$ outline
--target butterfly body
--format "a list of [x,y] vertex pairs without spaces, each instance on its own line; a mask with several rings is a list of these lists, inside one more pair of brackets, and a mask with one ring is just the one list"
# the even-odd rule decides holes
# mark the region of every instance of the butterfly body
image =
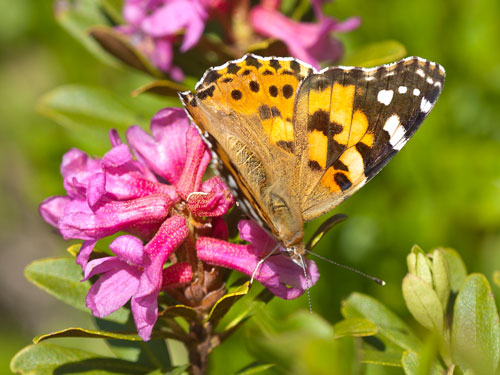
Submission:
[[416,57],[404,59],[392,64],[368,69],[353,67],[331,67],[318,72],[307,64],[291,58],[265,58],[253,55],[247,55],[242,58],[208,70],[196,87],[196,93],[186,92],[179,94],[186,109],[219,160],[218,169],[247,213],[276,237],[292,256],[304,254],[304,222],[311,220],[331,210],[365,184],[397,153],[414,133],[430,111],[441,91],[444,81],[444,69],[438,64]]

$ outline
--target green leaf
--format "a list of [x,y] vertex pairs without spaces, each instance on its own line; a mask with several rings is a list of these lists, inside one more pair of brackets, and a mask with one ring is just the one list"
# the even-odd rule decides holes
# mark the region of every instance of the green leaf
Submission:
[[393,40],[389,40],[387,41],[377,42],[362,47],[358,49],[353,53],[352,53],[343,60],[341,65],[367,67],[371,67],[392,62],[406,56],[406,49],[401,43]]
[[398,367],[402,367],[401,360],[401,353],[399,352],[382,351],[374,350],[361,350],[361,362],[367,364],[374,364],[386,366]]
[[471,370],[477,374],[495,374],[497,369],[500,355],[500,333],[498,313],[490,286],[485,276],[481,274],[471,274],[466,279],[457,297],[454,308],[454,314],[452,330],[452,354],[455,363],[459,365],[463,370]]
[[158,78],[164,77],[164,74],[151,64],[149,58],[140,51],[130,42],[128,37],[112,28],[107,26],[100,25],[91,27],[90,26],[88,33],[103,49],[115,57],[119,60],[132,67]]
[[421,355],[414,352],[404,352],[403,356],[401,361],[406,375],[442,375],[445,371],[436,361],[432,361],[428,362],[427,361],[423,361]]
[[378,331],[377,336],[380,335],[403,349],[417,351],[421,345],[420,341],[412,332],[409,326],[405,323],[391,311],[380,302],[369,296],[358,293],[353,293],[343,302],[342,313],[345,318],[360,317],[368,319],[376,325]]
[[65,85],[57,88],[43,95],[38,102],[37,109],[40,113],[67,127],[72,130],[79,130],[83,128],[94,128],[98,127],[106,131],[112,128],[125,129],[132,124],[140,122],[145,123],[142,119],[137,117],[135,113],[126,102],[105,89],[88,87],[79,85]]
[[242,285],[233,292],[225,295],[220,299],[216,303],[211,310],[209,315],[206,321],[211,323],[213,327],[216,327],[220,321],[232,306],[235,302],[248,293],[250,286],[250,282],[248,281]]
[[15,355],[12,360],[10,365],[11,371],[18,374],[35,375],[70,374],[101,375],[122,374],[135,375],[145,374],[154,369],[130,362],[112,358],[103,357],[93,353],[75,349],[63,347],[48,343],[42,343],[40,344],[27,346]]
[[448,264],[450,277],[450,286],[452,292],[457,293],[460,289],[464,281],[467,276],[467,271],[464,263],[459,254],[454,250],[450,248],[438,248],[442,253]]
[[123,340],[134,341],[142,341],[142,340],[137,333],[123,333],[102,331],[96,330],[92,330],[80,328],[68,328],[62,330],[50,333],[37,336],[33,339],[33,343],[37,344],[42,341],[53,338],[67,337],[102,338],[111,338]]
[[451,289],[450,286],[450,274],[448,264],[441,250],[437,249],[432,252],[432,265],[433,283],[434,289],[439,298],[442,307],[445,312],[446,310]]
[[444,311],[438,296],[429,284],[414,274],[407,274],[403,280],[402,289],[404,299],[409,310],[415,319],[423,326],[432,331],[441,333],[443,330],[443,323]]
[[[152,339],[146,342],[142,341],[126,341],[112,338],[105,340],[111,351],[119,358],[165,370],[171,367],[170,355],[164,339]],[[126,331],[136,330],[135,324],[130,320],[124,324],[108,321],[103,319],[95,318],[95,323],[100,330],[111,332],[118,332],[122,333]]]
[[177,317],[178,316],[182,317],[188,321],[196,320],[198,316],[198,314],[196,310],[188,306],[182,305],[173,305],[175,306],[170,306],[168,307],[164,310],[159,313],[159,316]]
[[432,286],[432,275],[431,270],[432,264],[426,255],[420,252],[417,256],[416,267],[416,271],[415,275],[425,282],[430,286]]
[[106,24],[107,20],[100,10],[100,0],[77,1],[60,0],[55,2],[55,17],[61,26],[78,41],[90,52],[101,61],[112,66],[117,66],[116,61],[109,54],[102,50],[98,43],[90,37],[86,31],[88,28],[97,24]]
[[[81,282],[83,275],[80,267],[75,263],[74,258],[64,257],[59,258],[48,258],[35,261],[28,265],[25,270],[25,275],[28,280],[43,290],[60,300],[82,311],[90,312],[85,305],[85,297],[91,285],[89,281]],[[106,319],[118,322],[126,322],[129,315],[129,311],[123,308],[106,317]]]
[[360,318],[349,318],[335,324],[333,327],[334,333],[334,337],[338,338],[346,336],[369,336],[377,334],[377,328],[375,324],[370,321],[366,319]]

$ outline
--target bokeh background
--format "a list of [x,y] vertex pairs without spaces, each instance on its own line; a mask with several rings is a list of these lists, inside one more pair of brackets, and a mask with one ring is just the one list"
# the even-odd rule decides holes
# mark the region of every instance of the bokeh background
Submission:
[[[414,243],[426,250],[439,246],[453,247],[461,254],[470,272],[483,272],[490,280],[494,270],[500,270],[500,22],[500,4],[499,0],[399,1],[339,0],[325,7],[326,13],[342,19],[355,15],[362,16],[361,28],[339,37],[345,42],[346,54],[367,43],[390,39],[400,41],[411,55],[418,55],[442,64],[448,71],[444,90],[435,108],[412,140],[374,180],[332,213],[346,213],[350,218],[333,230],[315,249],[321,254],[384,279],[388,285],[383,287],[319,260],[321,279],[311,292],[313,310],[331,322],[340,320],[340,301],[356,290],[374,296],[406,320],[412,322],[401,295],[401,281],[406,271],[406,256]],[[136,122],[146,127],[149,119],[160,108],[174,103],[146,95],[132,100],[130,92],[151,78],[128,68],[114,68],[104,64],[92,55],[54,21],[52,1],[0,1],[0,224],[0,373],[6,373],[11,356],[30,342],[35,335],[70,326],[90,324],[89,316],[65,306],[26,281],[23,275],[23,268],[34,259],[64,254],[67,245],[38,215],[37,206],[45,197],[63,193],[59,167],[62,155],[72,146],[100,156],[108,149],[107,132],[112,125],[122,130]],[[59,86],[68,84],[84,84],[99,90],[104,86],[121,106],[141,107],[141,114],[120,119],[105,118],[91,130],[59,125],[46,114],[37,113],[37,102],[43,94]],[[243,333],[238,334],[214,352],[214,368],[235,369],[248,362]],[[294,301],[273,300],[269,305],[270,314],[283,318],[300,309],[307,309],[307,300],[303,297]],[[89,350],[106,350],[103,345],[90,340],[82,340]],[[309,233],[319,225],[319,220],[308,225]],[[57,344],[72,345],[76,341],[66,340]],[[400,372],[384,369],[383,374]]]

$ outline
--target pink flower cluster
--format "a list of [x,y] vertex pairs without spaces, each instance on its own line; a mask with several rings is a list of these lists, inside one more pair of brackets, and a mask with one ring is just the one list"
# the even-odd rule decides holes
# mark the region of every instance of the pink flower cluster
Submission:
[[[58,229],[65,239],[82,239],[83,243],[76,261],[83,268],[85,280],[100,274],[87,295],[86,304],[95,316],[103,317],[122,307],[130,300],[135,323],[139,334],[144,340],[148,340],[158,316],[158,296],[160,292],[185,286],[197,279],[196,266],[175,256],[190,250],[196,253],[198,259],[209,265],[231,268],[252,276],[258,261],[273,248],[276,242],[254,224],[244,221],[240,223],[241,238],[250,242],[250,246],[227,243],[227,228],[222,216],[234,205],[233,196],[219,177],[201,180],[211,158],[210,153],[195,127],[190,125],[184,110],[177,108],[165,108],[152,118],[150,135],[137,126],[130,127],[126,134],[128,145],[121,142],[116,130],[110,133],[112,148],[100,159],[93,158],[74,148],[64,155],[61,170],[67,195],[50,197],[41,204],[40,213],[45,220]],[[308,286],[301,269],[288,258],[279,254],[264,261],[255,277],[278,296],[287,299],[299,297]],[[91,255],[96,244],[101,238],[125,232],[108,246],[114,256],[98,257]],[[309,286],[315,283],[319,276],[315,264],[309,261]],[[197,233],[196,225],[204,222],[204,232]],[[194,241],[185,241],[190,236]],[[196,249],[187,249],[192,244]]]
[[[208,18],[231,18],[231,10],[249,6],[242,0],[126,0],[123,9],[123,15],[127,24],[118,27],[119,31],[129,36],[133,44],[145,53],[159,69],[169,74],[174,80],[181,81],[184,75],[181,69],[173,64],[173,45],[180,32],[184,31],[180,52],[186,52],[197,44],[202,35]],[[337,61],[341,56],[343,51],[341,42],[332,36],[332,32],[343,32],[353,30],[359,26],[361,20],[357,17],[352,17],[343,22],[325,16],[320,9],[324,0],[311,0],[318,22],[314,23],[298,22],[287,17],[279,12],[280,0],[262,0],[260,4],[249,10],[248,22],[255,32],[263,36],[282,40],[288,47],[290,54],[318,68],[320,61]]]

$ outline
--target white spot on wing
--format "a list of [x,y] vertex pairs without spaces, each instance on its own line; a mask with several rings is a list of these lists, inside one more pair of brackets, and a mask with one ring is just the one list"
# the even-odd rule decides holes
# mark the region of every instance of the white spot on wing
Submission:
[[431,77],[427,77],[426,82],[430,84],[433,84],[434,82],[434,81]]
[[427,113],[429,112],[432,106],[432,103],[429,101],[424,97],[423,96],[421,103],[420,108],[422,112]]
[[415,96],[419,96],[420,94],[420,90],[417,88],[416,87],[413,91],[413,95]]
[[398,93],[403,94],[405,94],[407,91],[407,87],[405,86],[399,86],[398,89]]
[[393,90],[380,90],[377,96],[377,100],[381,103],[385,105],[389,105],[391,103],[393,96],[394,93]]
[[394,114],[395,115],[390,116],[385,123],[383,129],[387,132],[388,132],[391,137],[394,132],[395,132],[397,128],[400,124],[400,120],[398,115]]
[[394,114],[388,118],[384,125],[383,129],[389,134],[390,138],[389,142],[394,149],[405,135],[406,131],[404,127],[400,122],[400,119],[398,115]]
[[417,71],[416,69],[416,74],[423,78],[425,75],[424,71],[422,69],[418,69]]

